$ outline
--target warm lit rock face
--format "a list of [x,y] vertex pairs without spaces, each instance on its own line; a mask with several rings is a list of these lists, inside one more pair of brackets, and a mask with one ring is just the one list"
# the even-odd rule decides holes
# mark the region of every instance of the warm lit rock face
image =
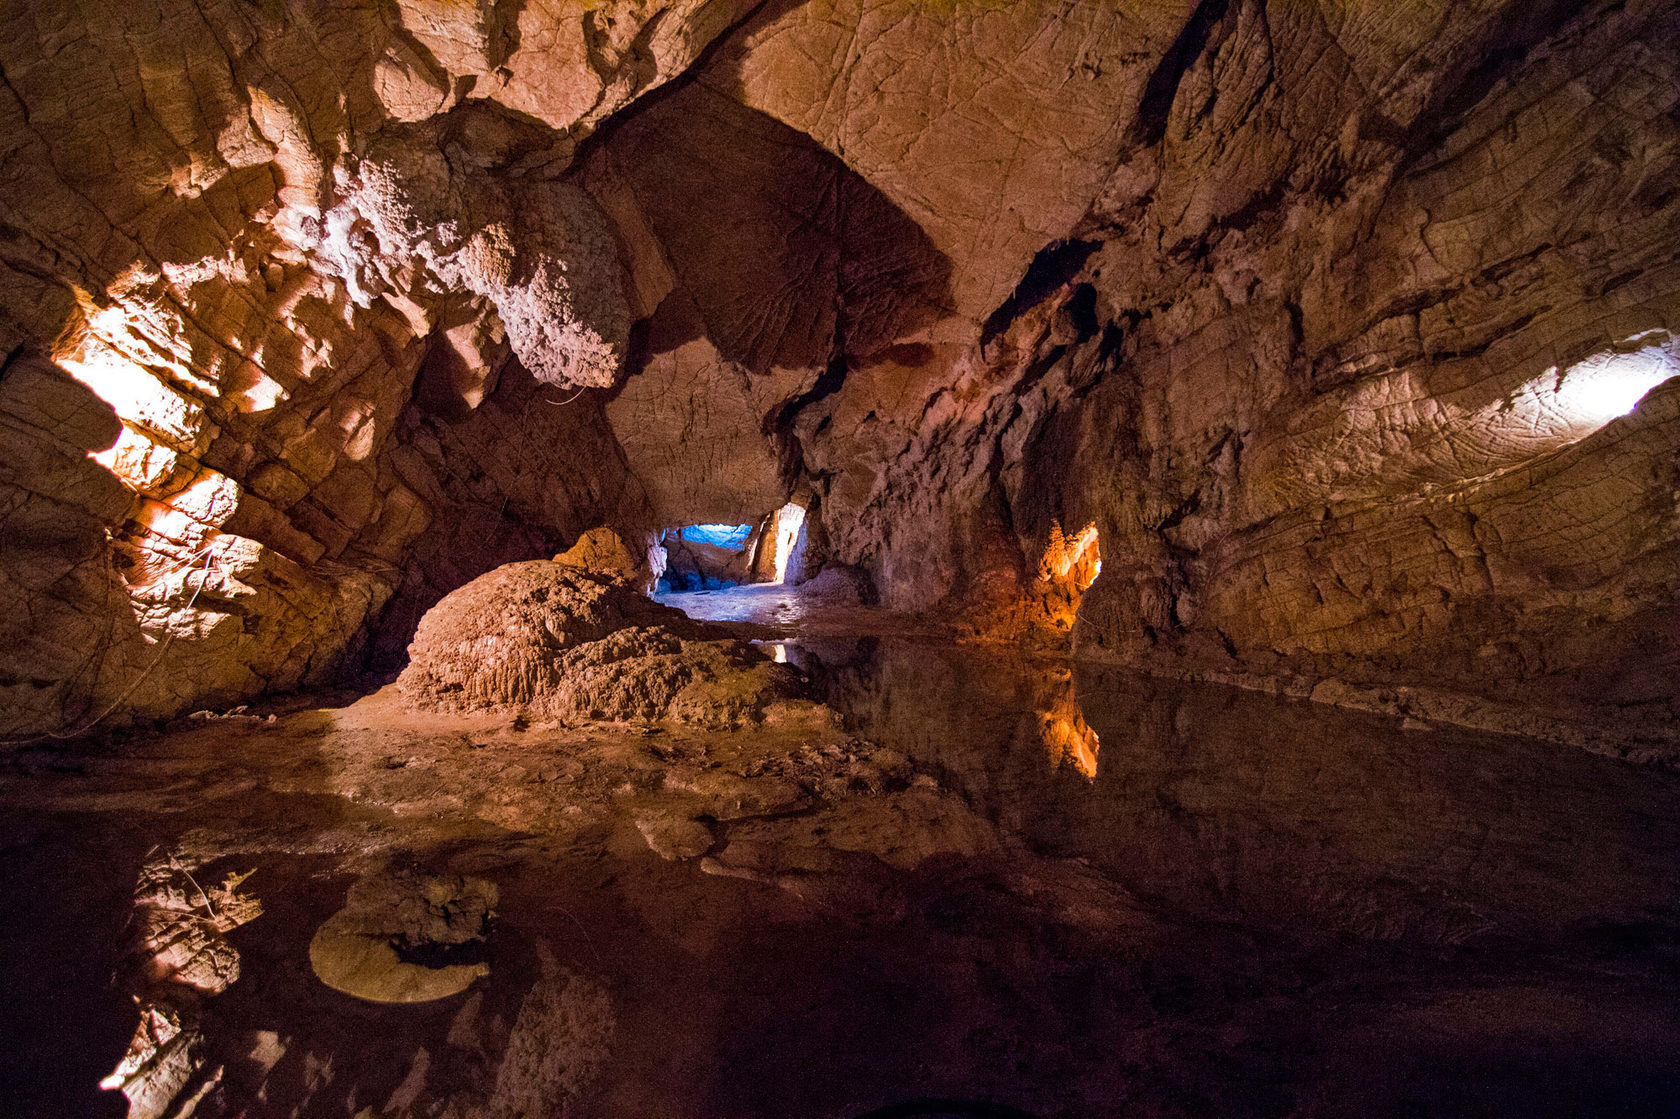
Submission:
[[767,708],[800,692],[792,673],[721,629],[696,622],[680,611],[654,602],[623,580],[548,560],[505,565],[448,594],[422,618],[409,650],[410,660],[397,685],[411,704],[435,710],[522,712],[557,718],[629,720],[667,718],[723,726],[763,718]]
[[[0,29],[0,554],[8,631],[0,657],[0,734],[74,730],[103,713],[158,715],[323,680],[366,657],[393,664],[428,606],[498,564],[560,553],[598,526],[632,540],[673,523],[756,523],[796,491],[811,493],[832,562],[866,570],[889,606],[970,611],[983,633],[1073,624],[1080,652],[1186,671],[1424,685],[1672,726],[1680,661],[1680,383],[1659,384],[1680,366],[1680,13],[1664,3],[1286,4],[1246,0],[1071,5],[832,0],[572,4],[404,1],[378,6],[162,0],[110,9],[44,1],[10,8]],[[1097,544],[1064,570],[1059,549],[1090,526]]]

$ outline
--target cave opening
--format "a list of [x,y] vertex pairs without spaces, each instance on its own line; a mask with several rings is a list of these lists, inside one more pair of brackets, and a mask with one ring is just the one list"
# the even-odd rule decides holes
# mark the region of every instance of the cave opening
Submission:
[[710,523],[674,527],[661,533],[658,543],[665,550],[665,568],[656,588],[659,593],[722,590],[752,581],[752,555],[760,540],[758,526],[750,523],[737,525]]
[[792,500],[754,522],[735,525],[708,523],[687,525],[664,530],[658,537],[658,546],[664,550],[664,566],[655,586],[655,594],[721,591],[746,584],[798,585],[817,573],[807,568],[811,537],[807,505]]
[[1556,408],[1571,420],[1600,427],[1614,420],[1631,414],[1649,394],[1659,386],[1680,375],[1680,362],[1661,345],[1648,345],[1629,352],[1613,351],[1596,355],[1559,372],[1551,386]]
[[1328,20],[1310,4],[628,3],[195,3],[14,3],[0,35],[0,912],[0,1115],[435,1117],[1018,1115],[1672,1115],[1680,1112],[1680,276],[1680,51],[1680,4],[1443,4],[1425,21],[1352,0]]

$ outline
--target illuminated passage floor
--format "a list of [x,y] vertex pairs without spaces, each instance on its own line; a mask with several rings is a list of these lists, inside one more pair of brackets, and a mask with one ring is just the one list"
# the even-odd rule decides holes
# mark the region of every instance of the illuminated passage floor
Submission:
[[[97,1090],[131,1043],[144,979],[125,971],[138,880],[182,873],[181,904],[223,917],[233,898],[252,899],[223,937],[238,977],[195,1003],[197,1115],[560,1115],[573,1116],[1154,1115],[1673,1114],[1680,1090],[1680,779],[1548,744],[1399,725],[1331,708],[889,636],[852,634],[787,640],[779,651],[848,722],[718,731],[417,717],[384,692],[277,709],[275,718],[203,718],[164,735],[16,754],[0,779],[5,980],[15,1011],[0,1029],[0,1115],[122,1115],[123,1097]],[[488,882],[495,904],[481,946],[404,966],[473,968],[460,991],[426,1003],[375,1003],[330,988],[316,976],[310,943],[355,892],[395,882]]]

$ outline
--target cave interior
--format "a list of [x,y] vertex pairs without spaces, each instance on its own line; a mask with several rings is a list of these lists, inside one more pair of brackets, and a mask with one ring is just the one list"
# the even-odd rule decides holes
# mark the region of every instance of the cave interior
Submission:
[[18,0],[0,5],[0,837],[7,1020],[0,1028],[0,1115],[87,1117],[1094,1119],[1143,1116],[1680,1115],[1680,30],[1673,0],[1126,0],[1057,4],[1000,0]]

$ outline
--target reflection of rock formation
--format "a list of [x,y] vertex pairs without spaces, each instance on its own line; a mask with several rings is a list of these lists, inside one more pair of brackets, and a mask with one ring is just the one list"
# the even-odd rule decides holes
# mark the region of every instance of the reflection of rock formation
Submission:
[[498,895],[493,882],[463,876],[425,876],[404,872],[386,872],[369,875],[351,887],[344,907],[320,926],[308,946],[311,967],[326,986],[365,1000],[383,1003],[418,1003],[441,999],[459,993],[490,970],[482,958]]
[[1086,777],[1095,779],[1098,772],[1099,735],[1087,724],[1074,696],[1070,675],[1064,679],[1068,686],[1039,713],[1044,743],[1054,758],[1064,759],[1079,769]]
[[[1210,685],[1170,683],[1095,666],[1026,665],[972,649],[955,653],[905,641],[881,641],[847,649],[813,642],[800,654],[823,698],[843,712],[861,734],[902,747],[991,819],[1017,831],[1046,853],[1085,857],[1136,895],[1175,913],[1244,920],[1310,935],[1333,929],[1366,937],[1456,941],[1488,927],[1561,927],[1644,919],[1639,914],[1680,908],[1680,889],[1670,871],[1680,847],[1673,829],[1649,828],[1664,812],[1663,789],[1649,789],[1639,773],[1607,759],[1510,738],[1472,744],[1445,731],[1402,731],[1398,722]],[[1626,828],[1586,827],[1585,819],[1626,821]]]
[[135,892],[135,910],[118,979],[135,999],[141,1019],[126,1056],[101,1086],[120,1089],[129,1100],[129,1119],[161,1119],[183,1096],[190,1100],[173,1114],[190,1114],[193,1088],[200,1094],[213,1086],[220,1070],[206,1069],[199,1025],[203,1001],[223,992],[239,978],[239,956],[224,935],[260,915],[263,907],[255,897],[237,892],[247,875],[229,875],[221,885],[205,890],[188,869],[166,854],[145,865]]
[[541,975],[518,1009],[486,1113],[494,1119],[527,1119],[538,1116],[564,1119],[577,1113],[587,1091],[610,1056],[617,1020],[606,992],[596,981],[559,966],[547,946],[539,946]]
[[790,660],[811,673],[818,697],[844,714],[860,733],[908,752],[919,765],[935,773],[1001,825],[1030,831],[1033,819],[1047,819],[1042,807],[1087,786],[1096,768],[1098,739],[1081,717],[1067,668],[1045,663],[1028,668],[984,646],[954,651],[911,641],[867,638],[861,640],[807,641],[790,651]]

